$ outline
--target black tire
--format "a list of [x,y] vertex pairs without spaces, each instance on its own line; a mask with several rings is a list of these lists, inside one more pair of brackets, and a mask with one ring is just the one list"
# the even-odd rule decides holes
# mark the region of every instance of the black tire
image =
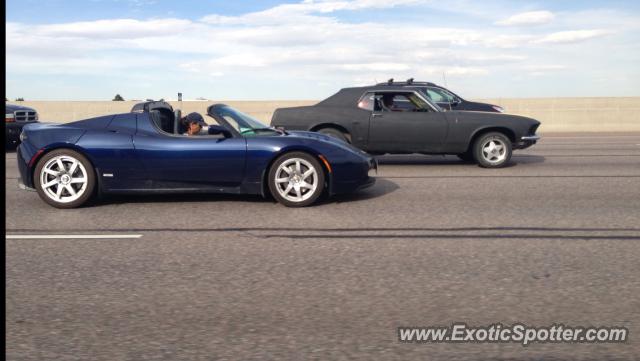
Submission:
[[[288,207],[303,207],[313,204],[323,192],[325,187],[325,176],[323,167],[316,158],[307,153],[301,152],[291,152],[282,155],[274,162],[269,170],[267,177],[268,184],[271,195],[280,203]],[[316,171],[305,178],[301,178],[311,167]],[[285,179],[286,177],[290,181],[279,182],[275,179]],[[300,161],[300,169],[298,172],[296,160]],[[303,183],[309,185],[316,186],[312,188],[302,185]],[[288,173],[284,168],[289,169],[293,173]],[[296,184],[301,193],[297,193]],[[311,177],[312,183],[306,182]],[[286,166],[290,163],[294,168]],[[295,192],[296,196],[292,195],[291,192]],[[294,187],[289,190],[289,186]]]
[[[64,209],[75,208],[84,204],[93,196],[96,186],[95,172],[90,162],[81,154],[75,151],[68,149],[58,149],[45,154],[39,161],[36,166],[34,173],[34,185],[41,199],[53,207]],[[57,175],[45,172],[45,166],[49,172],[57,172],[49,167],[53,167],[58,170]],[[60,168],[57,161],[58,159],[62,162],[64,170],[60,172]],[[57,196],[52,193],[57,193],[59,188],[63,188],[59,194],[58,200],[54,199]],[[51,184],[51,182],[58,182],[48,187],[45,187],[46,184]],[[73,161],[78,161],[74,168],[73,164]],[[42,184],[43,179],[48,183]],[[69,173],[73,167],[73,173]],[[72,190],[76,194],[71,194]],[[62,198],[66,195],[66,199]]]
[[467,152],[463,153],[457,154],[457,157],[463,161],[466,162],[474,162],[475,160],[472,153],[470,152]]
[[[481,167],[488,168],[498,168],[506,166],[512,157],[512,144],[509,138],[502,133],[496,132],[491,132],[482,135],[475,140],[473,147],[473,155],[476,161]],[[493,141],[494,147],[491,148],[491,144]],[[492,148],[490,152],[486,150]]]
[[349,137],[343,132],[337,129],[333,128],[322,128],[318,130],[317,131],[317,132],[339,139],[347,143],[350,143]]

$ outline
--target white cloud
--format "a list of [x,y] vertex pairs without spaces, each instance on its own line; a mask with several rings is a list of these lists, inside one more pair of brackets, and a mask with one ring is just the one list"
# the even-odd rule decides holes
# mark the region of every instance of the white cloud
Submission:
[[52,37],[56,38],[61,37],[84,38],[97,39],[132,39],[144,37],[159,37],[189,30],[194,30],[192,21],[180,19],[165,19],[147,20],[143,21],[134,19],[112,19],[108,20],[103,20],[46,25],[31,27],[28,31],[35,36]]
[[351,71],[356,71],[360,72],[367,71],[405,71],[411,69],[411,65],[400,63],[362,63],[342,64],[336,65],[338,68]]
[[531,71],[554,71],[567,69],[567,65],[553,64],[539,64],[537,65],[529,65],[522,67],[525,69]]
[[[7,72],[12,76],[43,74],[116,74],[124,79],[145,74],[156,84],[169,81],[162,77],[184,78],[188,84],[199,84],[205,89],[231,89],[227,87],[211,87],[211,78],[215,78],[214,84],[251,82],[257,87],[260,81],[271,82],[275,79],[289,85],[304,82],[329,84],[326,88],[363,81],[414,78],[420,80],[441,79],[443,72],[448,77],[480,81],[488,74],[506,74],[510,71],[537,74],[559,71],[552,65],[566,63],[568,55],[563,47],[546,47],[539,44],[576,43],[608,34],[625,34],[633,22],[625,17],[624,26],[615,27],[621,17],[599,18],[593,14],[582,25],[596,30],[562,30],[575,29],[578,15],[561,13],[553,24],[557,32],[546,35],[535,28],[485,27],[489,17],[464,27],[445,27],[443,22],[403,21],[348,21],[343,12],[365,9],[378,9],[421,4],[423,0],[337,0],[333,1],[308,1],[280,5],[261,11],[231,16],[212,14],[197,20],[174,18],[136,19],[110,19],[42,25],[7,22],[6,27],[7,53]],[[511,23],[533,24],[532,16],[525,20],[522,13],[509,18]],[[579,44],[581,50],[589,50],[588,45]],[[140,94],[146,98],[154,94]]]
[[527,12],[516,14],[505,19],[496,22],[495,25],[508,26],[536,25],[545,24],[551,22],[556,17],[553,13],[549,11],[530,11],[532,12]]
[[557,44],[576,43],[600,37],[608,35],[613,34],[613,31],[601,29],[595,29],[591,30],[580,30],[566,31],[556,32],[545,36],[533,42],[535,43],[546,44],[544,43],[553,44]]
[[323,0],[319,1],[304,1],[299,3],[278,5],[272,8],[262,11],[250,13],[239,16],[222,16],[217,14],[207,15],[200,20],[206,23],[217,25],[234,25],[251,24],[258,25],[290,23],[294,21],[298,22],[302,20],[310,21],[314,22],[319,21],[325,21],[324,17],[314,16],[314,14],[329,14],[338,11],[350,11],[366,9],[371,9],[392,8],[398,6],[414,4],[418,3],[422,0],[360,0],[340,1]]
[[536,64],[532,65],[526,65],[521,68],[531,76],[542,76],[552,74],[556,74],[559,72],[567,70],[569,68],[565,65],[557,64]]

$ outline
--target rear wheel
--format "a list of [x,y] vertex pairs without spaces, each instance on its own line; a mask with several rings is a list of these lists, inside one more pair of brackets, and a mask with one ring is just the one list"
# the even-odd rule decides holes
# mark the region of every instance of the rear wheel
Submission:
[[92,195],[95,187],[95,177],[93,168],[90,162],[82,155],[75,151],[67,149],[60,149],[48,153],[39,160],[34,173],[34,185],[40,197],[47,203],[57,208],[76,208],[86,203]]
[[505,166],[509,161],[512,155],[512,144],[508,137],[501,133],[495,132],[490,132],[479,137],[475,142],[473,148],[473,156],[481,167],[490,168],[499,168]]
[[270,169],[268,176],[268,184],[271,193],[277,201],[288,207],[300,207],[307,206],[315,202],[322,193],[324,189],[324,172],[319,162],[312,156],[306,153],[298,152],[291,152],[283,155],[276,160]]
[[350,143],[347,134],[337,129],[333,128],[322,128],[318,130],[319,133],[327,135],[341,140],[345,142]]

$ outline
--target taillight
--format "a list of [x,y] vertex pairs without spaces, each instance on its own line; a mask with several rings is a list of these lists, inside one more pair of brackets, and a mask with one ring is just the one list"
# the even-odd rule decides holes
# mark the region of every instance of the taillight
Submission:
[[13,114],[6,114],[5,118],[5,122],[15,122],[15,119]]

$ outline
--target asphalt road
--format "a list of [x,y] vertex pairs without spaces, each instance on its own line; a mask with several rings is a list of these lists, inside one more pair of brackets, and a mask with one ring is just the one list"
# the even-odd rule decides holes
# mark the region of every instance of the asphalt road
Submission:
[[[511,167],[492,171],[458,161],[455,157],[383,156],[376,186],[352,195],[326,200],[314,207],[292,210],[258,197],[207,195],[109,197],[88,208],[62,211],[49,207],[34,193],[17,189],[15,153],[6,153],[6,225],[8,234],[78,234],[107,235],[106,239],[6,239],[6,354],[9,360],[314,360],[635,360],[640,350],[640,134],[578,135],[548,136],[535,147],[515,153]],[[398,343],[398,326],[445,326],[458,321],[480,327],[496,323],[544,326],[560,323],[573,326],[627,326],[630,340],[623,344],[464,344]],[[119,240],[115,235],[140,235]]]

